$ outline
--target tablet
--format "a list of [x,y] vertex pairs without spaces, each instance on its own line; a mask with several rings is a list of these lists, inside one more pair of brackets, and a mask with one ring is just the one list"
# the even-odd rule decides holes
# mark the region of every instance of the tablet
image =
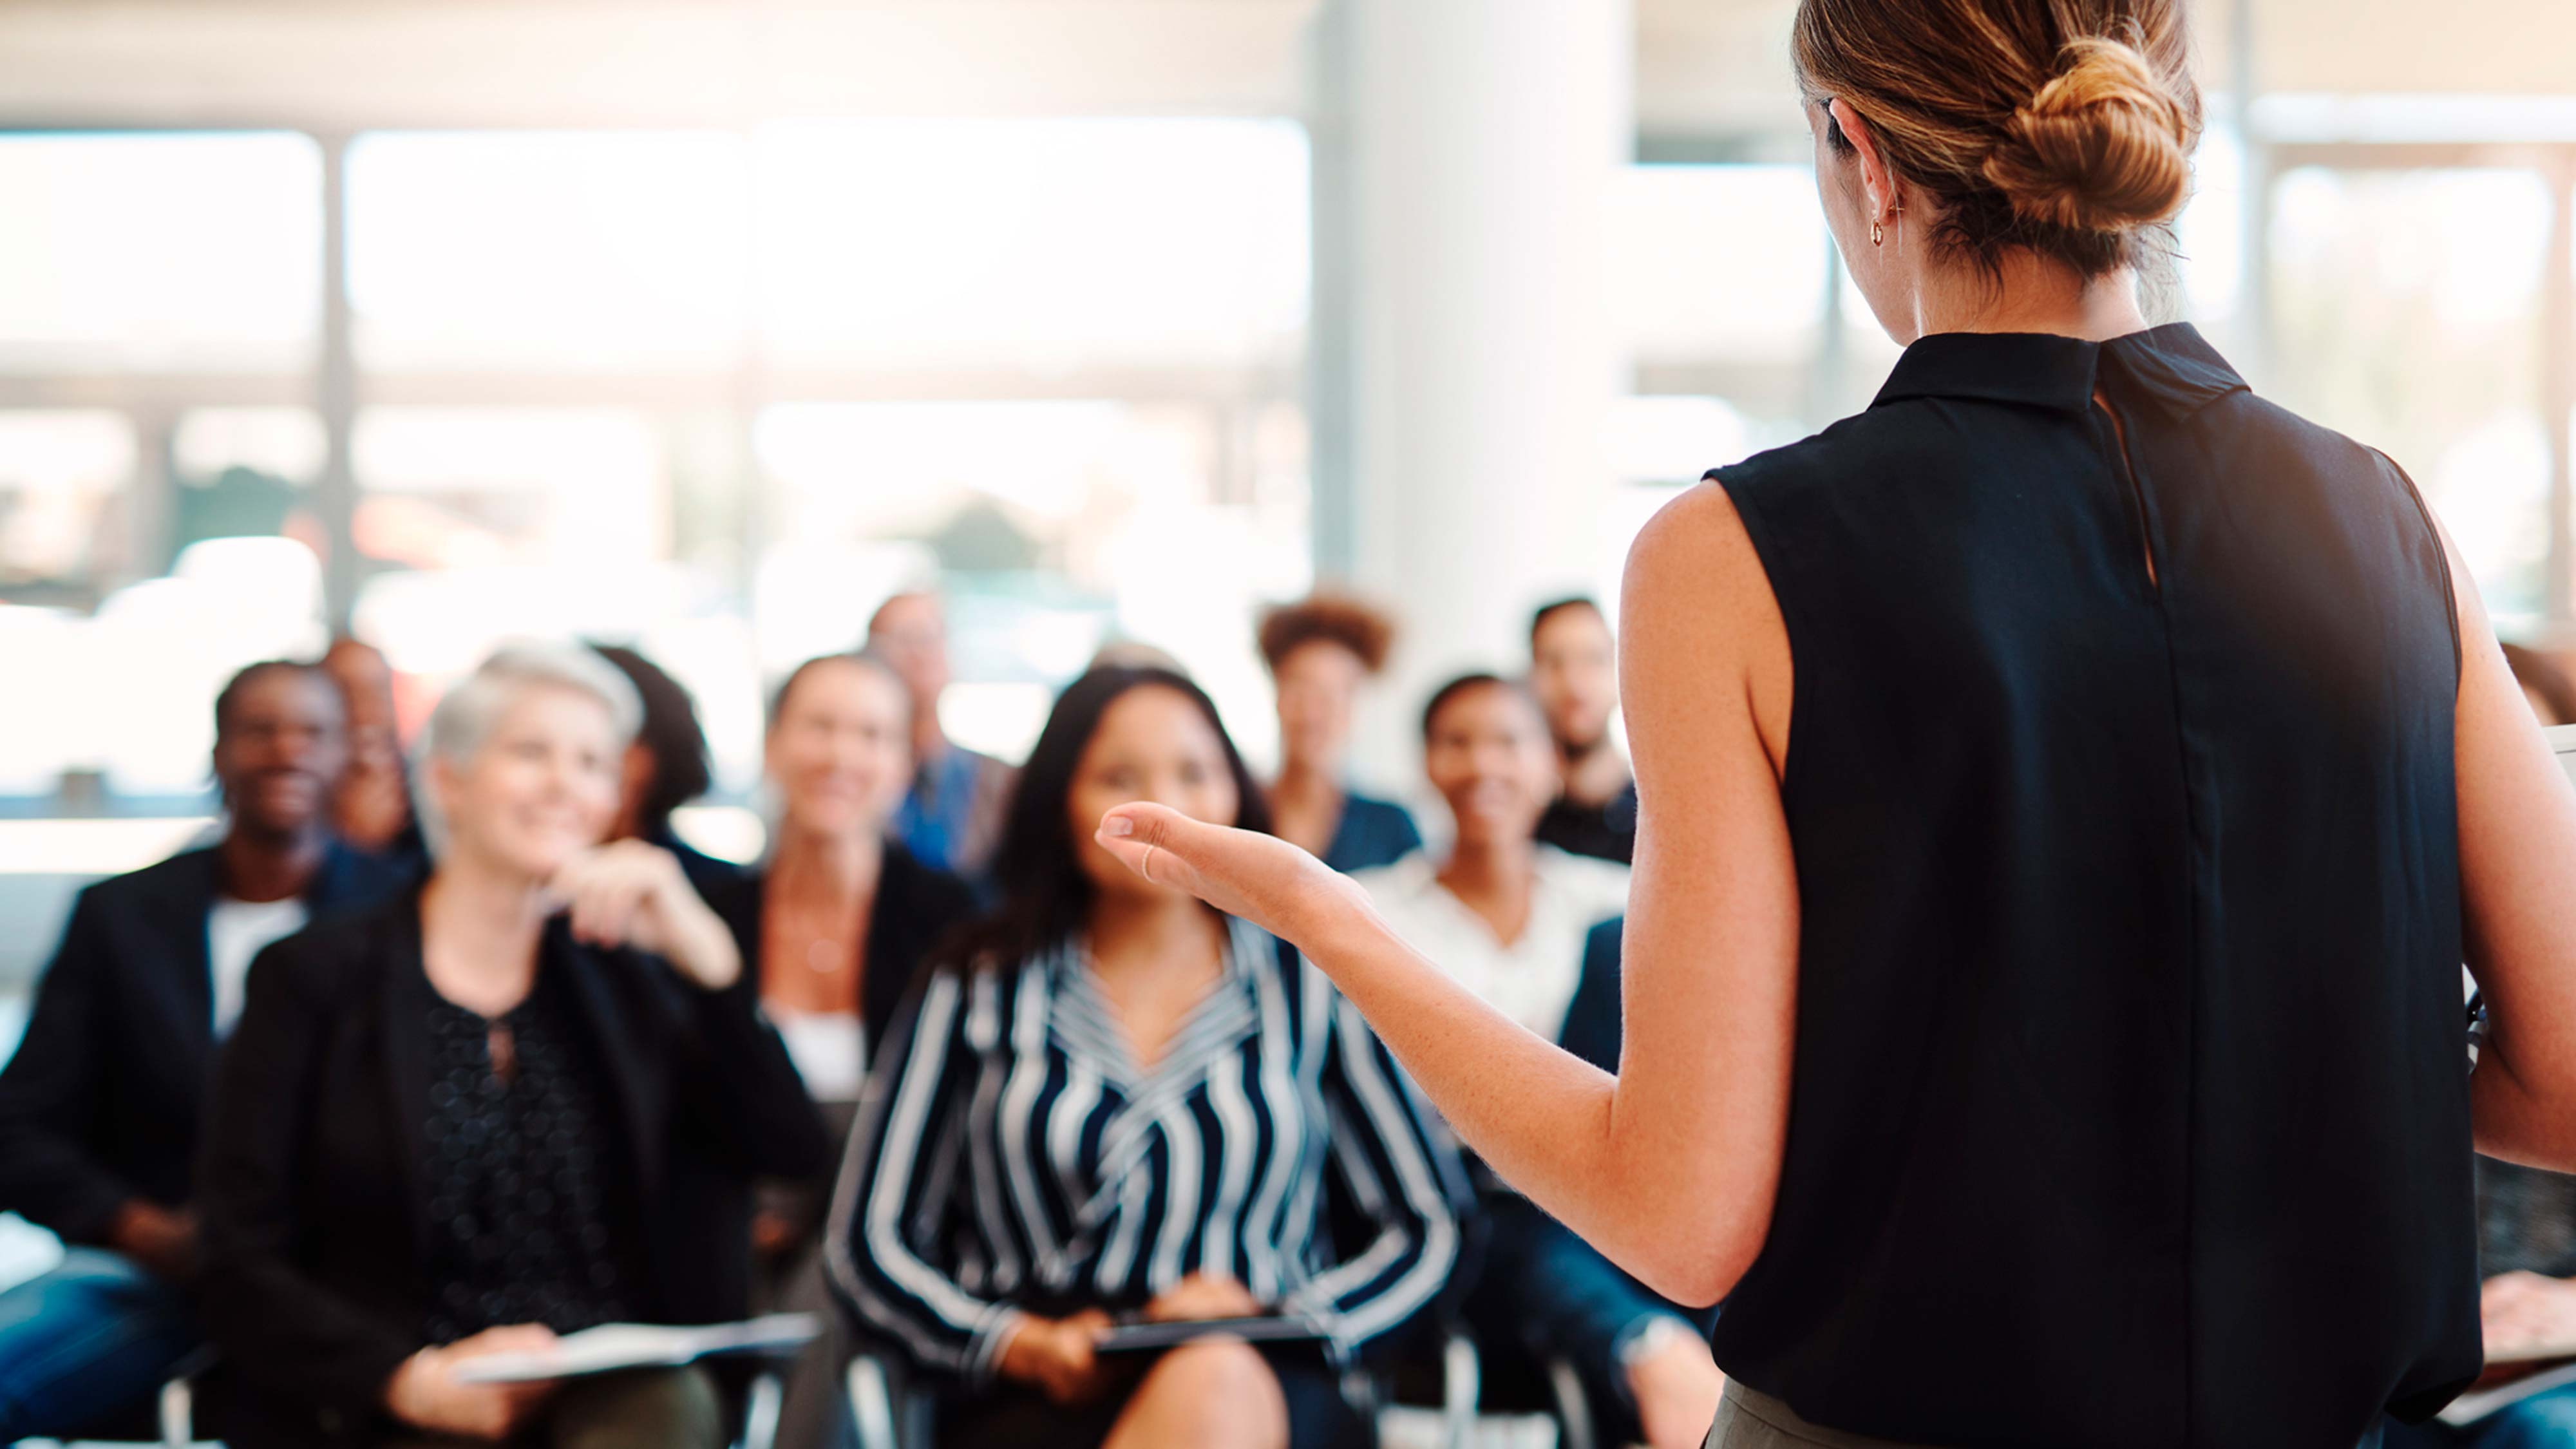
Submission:
[[1248,1343],[1318,1341],[1324,1336],[1312,1323],[1299,1319],[1265,1315],[1216,1319],[1121,1323],[1111,1328],[1095,1346],[1098,1353],[1156,1352],[1203,1338],[1225,1337]]

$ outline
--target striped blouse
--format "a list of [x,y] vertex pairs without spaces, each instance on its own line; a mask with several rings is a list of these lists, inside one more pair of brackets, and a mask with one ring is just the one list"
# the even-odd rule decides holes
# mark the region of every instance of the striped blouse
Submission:
[[[826,1244],[829,1273],[844,1302],[928,1368],[982,1381],[1023,1310],[1056,1316],[1088,1306],[1132,1310],[1196,1271],[1223,1271],[1282,1313],[1307,1319],[1341,1360],[1411,1319],[1440,1293],[1459,1257],[1463,1178],[1454,1157],[1433,1139],[1406,1081],[1363,1020],[1316,969],[1255,928],[1232,922],[1221,981],[1184,1021],[1152,1071],[1139,1071],[1080,945],[1070,943],[1009,969],[931,975],[912,1012],[890,1031],[844,1166]],[[1325,1223],[1364,1223],[1346,1257],[1331,1255]]]

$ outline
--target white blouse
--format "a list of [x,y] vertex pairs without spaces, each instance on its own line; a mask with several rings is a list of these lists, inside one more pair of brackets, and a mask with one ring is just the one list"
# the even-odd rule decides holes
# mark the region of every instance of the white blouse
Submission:
[[1403,940],[1508,1016],[1551,1042],[1557,1040],[1579,983],[1587,935],[1594,926],[1625,913],[1630,871],[1626,865],[1573,855],[1553,846],[1539,845],[1535,865],[1537,878],[1527,923],[1516,942],[1501,943],[1490,925],[1437,880],[1435,862],[1420,850],[1393,864],[1355,874],[1379,911]]

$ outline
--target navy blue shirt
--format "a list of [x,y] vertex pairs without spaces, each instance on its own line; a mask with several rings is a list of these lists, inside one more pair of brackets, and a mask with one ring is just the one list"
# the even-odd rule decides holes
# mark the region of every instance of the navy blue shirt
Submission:
[[1346,794],[1343,812],[1322,859],[1332,869],[1346,873],[1391,864],[1422,846],[1423,842],[1413,817],[1402,805],[1352,792]]

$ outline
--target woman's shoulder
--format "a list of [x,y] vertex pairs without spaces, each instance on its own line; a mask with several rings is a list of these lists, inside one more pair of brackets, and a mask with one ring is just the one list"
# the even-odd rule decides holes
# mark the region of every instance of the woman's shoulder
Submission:
[[1023,1013],[1044,1011],[1058,963],[1052,950],[1025,955],[979,950],[935,961],[923,969],[908,991],[898,1019],[908,1023],[907,1036],[927,1030],[976,1050],[998,1049],[1018,1039],[1018,1022]]
[[390,970],[408,939],[412,954],[417,952],[417,892],[407,891],[370,906],[330,914],[262,949],[253,962],[253,991],[265,995],[282,993],[318,1007],[328,1007],[363,997]]
[[1811,435],[1708,470],[1701,481],[1716,484],[1738,507],[1762,505],[1781,495],[1797,495],[1820,487],[1847,484],[1854,479],[1885,478],[1898,482],[1912,469],[1919,469],[1955,432],[1924,428],[1908,403],[1873,407],[1840,420]]
[[1398,802],[1368,794],[1355,789],[1346,792],[1344,808],[1346,815],[1354,821],[1377,826],[1402,825],[1410,829],[1413,823],[1411,812]]

